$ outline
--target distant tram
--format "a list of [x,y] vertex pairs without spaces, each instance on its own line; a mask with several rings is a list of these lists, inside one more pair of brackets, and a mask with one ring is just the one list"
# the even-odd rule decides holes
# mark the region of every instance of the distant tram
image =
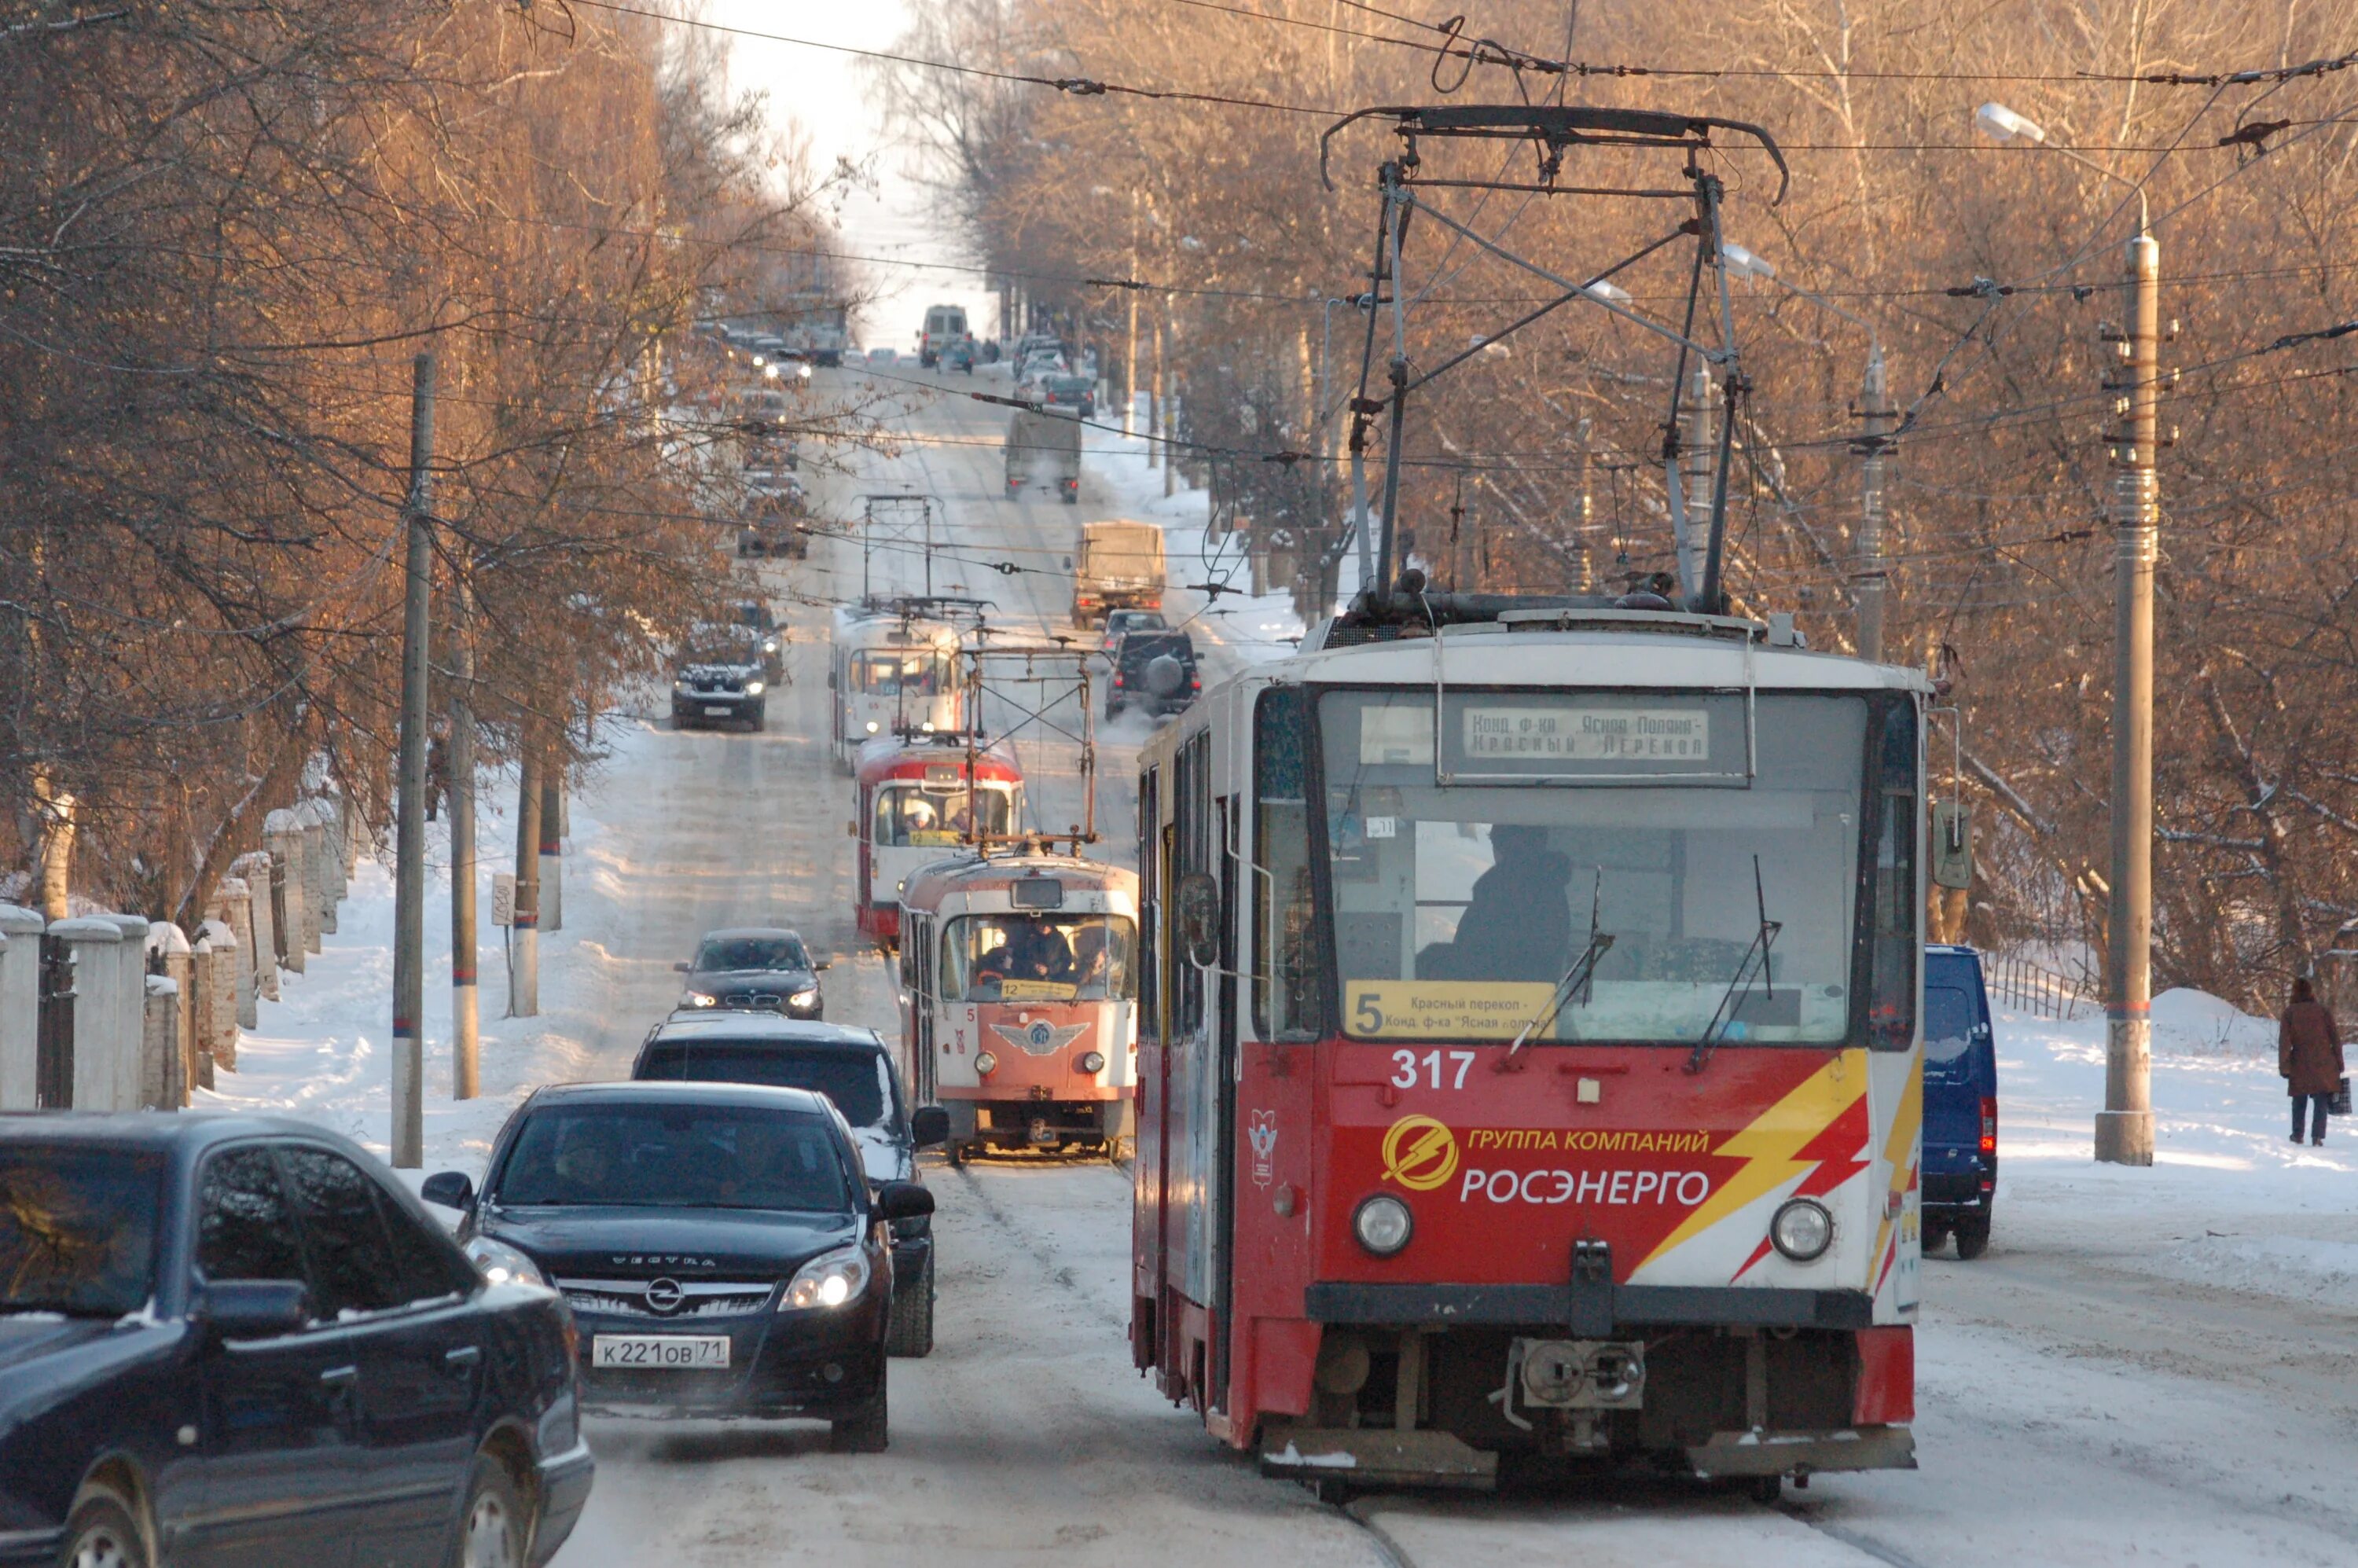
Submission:
[[1137,877],[1117,867],[1030,848],[936,862],[911,877],[902,895],[901,974],[905,1045],[918,1099],[943,1103],[950,1117],[949,1155],[956,1162],[983,1149],[1124,1152],[1133,1136],[1139,903]]
[[1003,838],[1017,831],[1022,820],[1023,777],[1011,750],[969,746],[965,734],[920,733],[871,740],[860,749],[856,768],[850,831],[857,839],[857,925],[861,933],[889,949],[900,940],[900,890],[910,876],[931,862],[957,854],[979,836]]
[[966,691],[959,669],[960,632],[951,622],[917,613],[905,605],[882,601],[838,608],[835,613],[828,682],[832,698],[832,742],[838,761],[849,769],[867,741],[910,731],[951,733],[965,729]]
[[1912,1465],[1913,1355],[1920,1252],[1921,674],[1806,652],[1790,625],[1672,611],[1660,599],[1510,601],[1408,592],[1332,621],[1294,656],[1251,667],[1162,730],[1141,758],[1142,955],[1132,1336],[1135,1362],[1226,1442],[1325,1490],[1387,1484],[1489,1487],[1502,1460],[1630,1463],[1735,1480],[1768,1496],[1790,1475]]

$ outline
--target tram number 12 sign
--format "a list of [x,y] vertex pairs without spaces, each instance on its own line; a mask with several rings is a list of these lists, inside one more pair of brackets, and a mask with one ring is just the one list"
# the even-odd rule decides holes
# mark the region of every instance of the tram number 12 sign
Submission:
[[1709,713],[1703,709],[1528,707],[1467,707],[1463,713],[1465,754],[1468,757],[1524,757],[1581,761],[1708,761],[1710,752]]

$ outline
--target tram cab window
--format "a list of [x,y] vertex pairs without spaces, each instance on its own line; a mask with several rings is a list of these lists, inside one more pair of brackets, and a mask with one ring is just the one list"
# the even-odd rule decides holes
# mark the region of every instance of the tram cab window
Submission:
[[1006,790],[985,786],[969,795],[963,786],[935,786],[912,783],[887,785],[876,793],[871,841],[883,847],[946,847],[960,844],[970,831],[1004,835],[1011,830],[1011,797]]
[[[1885,792],[1869,825],[1868,701],[1853,696],[1760,696],[1749,722],[1741,694],[1453,691],[1436,726],[1433,694],[1331,692],[1320,699],[1326,888],[1345,1032],[1359,1038],[1509,1039],[1543,1011],[1561,982],[1594,951],[1590,982],[1577,988],[1541,1038],[1693,1044],[1725,1004],[1725,1044],[1836,1044],[1851,1033],[1856,978],[1897,962],[1898,941],[1878,935],[1860,967],[1858,941],[1860,852],[1882,850],[1882,820],[1910,806]],[[1777,922],[1767,978],[1736,984],[1764,925]],[[1877,880],[1895,888],[1912,874],[1895,868]]]
[[931,697],[947,689],[951,671],[948,654],[931,649],[867,651],[857,654],[852,663],[852,687],[857,691],[877,697],[916,696]]
[[941,966],[942,993],[946,998],[974,1001],[1053,1001],[1128,1000],[1135,994],[1135,930],[1124,917],[1092,914],[1052,915],[963,915],[947,923],[944,930]]

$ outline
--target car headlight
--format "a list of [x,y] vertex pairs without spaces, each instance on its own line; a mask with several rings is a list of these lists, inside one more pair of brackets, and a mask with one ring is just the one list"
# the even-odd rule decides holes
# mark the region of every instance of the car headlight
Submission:
[[1832,1215],[1822,1204],[1809,1198],[1795,1198],[1779,1206],[1772,1220],[1769,1238],[1777,1249],[1788,1259],[1800,1262],[1809,1262],[1823,1255],[1831,1245],[1834,1228]]
[[779,1310],[834,1309],[857,1299],[869,1284],[871,1270],[863,1248],[856,1245],[824,1254],[801,1267],[780,1298]]
[[1357,1239],[1369,1252],[1379,1257],[1390,1257],[1401,1251],[1409,1243],[1413,1232],[1412,1216],[1407,1205],[1401,1199],[1387,1194],[1377,1194],[1363,1200],[1353,1213],[1352,1227]]
[[788,999],[790,1004],[796,1006],[806,1006],[813,1004],[818,1000],[819,991],[816,986],[805,988],[792,993]]
[[778,650],[779,645],[775,638],[763,641],[763,649],[765,654],[775,654]]
[[880,725],[878,721],[871,720],[865,724],[866,732],[872,735],[879,732]]
[[713,994],[692,990],[685,993],[681,1000],[681,1006],[692,1008],[710,1008],[718,1005],[718,996]]
[[975,1071],[980,1076],[988,1076],[994,1072],[998,1064],[994,1054],[987,1050],[977,1053],[974,1060]]
[[691,682],[684,677],[675,679],[675,691],[685,692],[691,690]]
[[1083,1054],[1078,1059],[1077,1065],[1082,1073],[1093,1075],[1103,1071],[1106,1065],[1106,1059],[1102,1053],[1092,1050]]
[[486,1281],[492,1284],[522,1283],[546,1288],[548,1282],[535,1262],[520,1249],[486,1237],[477,1236],[465,1242],[463,1249]]
[[765,688],[765,682],[759,680],[753,680],[746,683],[744,689],[748,696],[759,696],[763,694]]

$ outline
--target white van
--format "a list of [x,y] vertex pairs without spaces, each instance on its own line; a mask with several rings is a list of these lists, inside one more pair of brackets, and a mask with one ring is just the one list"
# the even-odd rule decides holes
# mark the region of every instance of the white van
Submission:
[[920,350],[921,364],[926,368],[936,368],[944,351],[953,344],[965,341],[968,336],[967,316],[963,307],[953,305],[936,305],[926,311]]

